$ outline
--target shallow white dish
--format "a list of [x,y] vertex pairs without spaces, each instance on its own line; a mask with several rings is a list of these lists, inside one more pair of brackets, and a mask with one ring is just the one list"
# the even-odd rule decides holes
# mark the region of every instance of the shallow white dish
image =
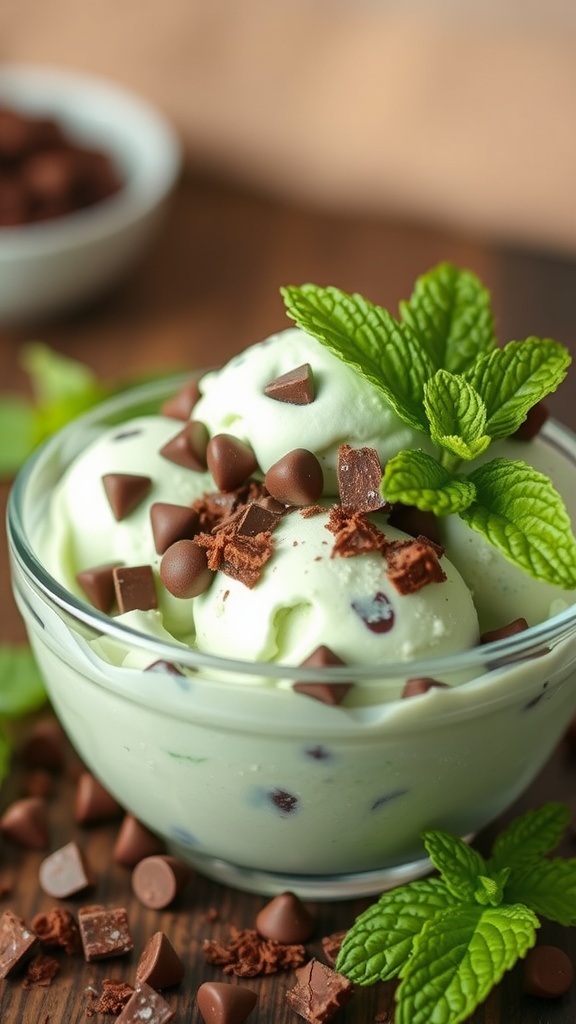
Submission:
[[0,103],[30,115],[52,117],[77,141],[110,154],[125,184],[116,194],[84,210],[37,224],[0,228],[0,323],[33,323],[75,307],[111,286],[127,272],[155,233],[181,168],[181,147],[177,134],[166,119],[145,100],[111,82],[70,69],[9,64],[0,67]]

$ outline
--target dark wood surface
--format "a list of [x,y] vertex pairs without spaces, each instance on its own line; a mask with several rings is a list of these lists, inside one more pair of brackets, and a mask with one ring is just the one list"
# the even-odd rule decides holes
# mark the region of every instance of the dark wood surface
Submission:
[[[223,181],[187,175],[179,188],[166,223],[156,243],[125,282],[94,306],[73,316],[17,329],[0,329],[0,390],[27,387],[18,359],[21,343],[35,338],[89,364],[107,381],[129,380],[147,373],[218,363],[246,345],[286,325],[278,286],[308,280],[362,292],[373,300],[392,307],[409,294],[414,277],[444,258],[475,269],[492,289],[502,341],[539,333],[576,347],[576,263],[553,255],[496,249],[487,240],[467,238],[421,225],[296,208]],[[127,907],[136,949],[129,957],[86,965],[81,957],[61,956],[61,973],[51,987],[22,989],[20,979],[0,982],[0,1022],[6,1024],[77,1024],[86,1019],[90,985],[98,990],[107,976],[132,982],[139,953],[153,931],[164,930],[184,960],[187,972],[182,986],[166,995],[180,1023],[201,1021],[194,995],[202,980],[225,980],[220,968],[207,967],[200,952],[203,938],[227,938],[229,925],[250,928],[265,898],[235,892],[196,875],[176,904],[163,913],[144,909],[130,893],[130,872],[110,860],[117,824],[80,829],[71,818],[75,776],[72,769],[60,777],[50,805],[51,849],[75,838],[85,851],[98,879],[89,901]],[[474,1024],[571,1024],[576,1018],[576,989],[558,1001],[539,1000],[522,994],[522,970],[518,965],[473,1017]],[[0,849],[0,884],[10,890],[0,898],[0,912],[9,907],[26,919],[55,904],[37,886],[37,868],[45,852],[25,852],[5,842]],[[576,757],[564,742],[536,782],[507,816],[548,799],[571,799],[576,793]],[[244,982],[260,994],[249,1021],[260,1024],[299,1020],[285,1003],[284,993],[293,983],[289,975],[279,974]],[[388,985],[360,991],[337,1019],[344,1024],[368,1024],[389,1011],[392,994]],[[312,905],[317,923],[310,951],[318,953],[322,936],[347,927],[369,900]],[[0,642],[23,642],[25,633],[10,595],[4,540],[0,552]],[[567,385],[549,402],[555,415],[576,429],[573,386]],[[564,947],[576,963],[575,931],[544,924],[541,938]],[[22,781],[17,763],[0,796],[2,807],[22,791]],[[576,856],[576,841],[568,836],[564,852]],[[89,900],[84,896],[64,903],[73,910]],[[488,845],[495,827],[479,840]],[[0,491],[5,505],[7,484]]]

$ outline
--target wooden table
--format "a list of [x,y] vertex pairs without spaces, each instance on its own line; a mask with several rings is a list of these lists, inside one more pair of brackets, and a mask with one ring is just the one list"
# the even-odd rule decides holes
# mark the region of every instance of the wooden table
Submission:
[[[303,209],[222,180],[189,173],[182,182],[161,235],[134,273],[115,292],[81,314],[28,328],[0,330],[0,389],[27,386],[18,362],[20,344],[38,338],[62,352],[88,363],[103,378],[113,383],[160,370],[194,367],[220,362],[247,344],[287,325],[278,286],[310,280],[364,293],[373,300],[392,307],[408,295],[415,276],[445,258],[474,269],[492,289],[502,341],[541,333],[573,346],[576,335],[575,262],[543,254],[515,251],[430,226]],[[197,876],[172,908],[162,912],[144,909],[130,894],[129,871],[110,861],[117,824],[81,829],[72,822],[73,775],[62,776],[50,806],[52,849],[75,838],[85,851],[99,879],[88,900],[127,907],[136,949],[130,957],[88,965],[81,958],[62,956],[62,972],[51,987],[23,990],[18,980],[0,982],[0,1022],[6,1024],[77,1024],[86,1019],[87,989],[108,976],[133,982],[136,960],[148,937],[159,928],[166,932],[186,963],[186,980],[166,998],[177,1010],[177,1021],[200,1021],[194,994],[202,980],[225,980],[219,968],[206,966],[200,952],[203,938],[226,938],[229,924],[250,928],[265,899],[233,891]],[[475,1024],[570,1024],[576,1018],[576,990],[556,1003],[523,996],[521,967],[515,968],[472,1019]],[[10,907],[26,919],[55,904],[37,886],[37,869],[44,852],[23,852],[5,843],[0,855],[0,882],[13,886],[0,900],[0,911]],[[576,793],[576,756],[564,742],[539,778],[508,816],[549,799],[571,799]],[[294,983],[288,975],[278,974],[245,982],[259,992],[259,1001],[249,1020],[255,1024],[280,1024],[299,1020],[284,1002],[284,991]],[[391,994],[387,986],[361,990],[337,1019],[344,1024],[368,1024],[389,1009]],[[320,937],[348,926],[368,901],[313,905],[318,924],[310,950],[318,953]],[[23,642],[24,631],[9,592],[4,542],[0,562],[1,609],[0,642]],[[576,410],[569,385],[549,402],[556,415],[576,429]],[[566,948],[576,963],[576,933],[545,923],[542,938]],[[17,767],[0,795],[3,806],[22,790]],[[85,895],[66,903],[73,910],[87,901]],[[568,837],[564,852],[573,855],[573,839]],[[209,920],[212,907],[218,911],[218,920]],[[481,839],[487,844],[495,829]]]

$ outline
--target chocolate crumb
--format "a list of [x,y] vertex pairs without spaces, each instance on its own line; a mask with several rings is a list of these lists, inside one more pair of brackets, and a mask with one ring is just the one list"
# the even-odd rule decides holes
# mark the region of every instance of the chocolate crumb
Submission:
[[307,956],[304,946],[300,944],[284,944],[274,940],[262,938],[255,929],[239,929],[233,926],[230,929],[230,940],[227,944],[208,939],[204,941],[202,951],[207,963],[223,967],[224,974],[242,977],[253,977],[259,975],[268,975],[279,971],[297,968],[306,962]]
[[336,505],[331,508],[328,522],[325,527],[335,535],[335,539],[331,554],[332,557],[350,557],[375,551],[386,551],[390,543],[380,529],[362,513],[346,513],[341,505]]
[[109,978],[105,978],[102,983],[102,992],[98,1000],[94,1005],[92,1009],[92,1013],[119,1015],[134,993],[134,987],[125,982]]
[[45,954],[40,953],[33,958],[28,964],[26,974],[22,982],[22,988],[26,989],[30,988],[34,985],[45,987],[51,985],[54,978],[60,971],[60,965],[56,959]]
[[447,578],[439,562],[437,552],[434,546],[425,538],[418,538],[411,541],[394,541],[389,544],[385,554],[387,565],[387,576],[400,594],[413,594],[429,584],[444,582]]
[[31,921],[31,927],[44,946],[63,948],[69,955],[79,951],[81,946],[79,929],[71,912],[64,908],[55,907],[46,912],[37,914]]
[[329,966],[334,967],[336,963],[344,938],[347,933],[345,929],[323,937],[321,941],[322,949]]

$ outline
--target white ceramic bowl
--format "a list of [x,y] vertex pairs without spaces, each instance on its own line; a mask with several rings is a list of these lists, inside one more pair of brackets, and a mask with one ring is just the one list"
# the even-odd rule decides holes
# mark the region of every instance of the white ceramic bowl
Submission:
[[36,224],[0,228],[0,323],[34,323],[84,303],[116,282],[133,264],[157,228],[181,167],[181,147],[176,133],[162,115],[141,98],[112,83],[74,70],[8,64],[0,67],[0,103],[30,115],[54,118],[73,138],[87,146],[110,154],[125,184],[116,194],[82,211]]

